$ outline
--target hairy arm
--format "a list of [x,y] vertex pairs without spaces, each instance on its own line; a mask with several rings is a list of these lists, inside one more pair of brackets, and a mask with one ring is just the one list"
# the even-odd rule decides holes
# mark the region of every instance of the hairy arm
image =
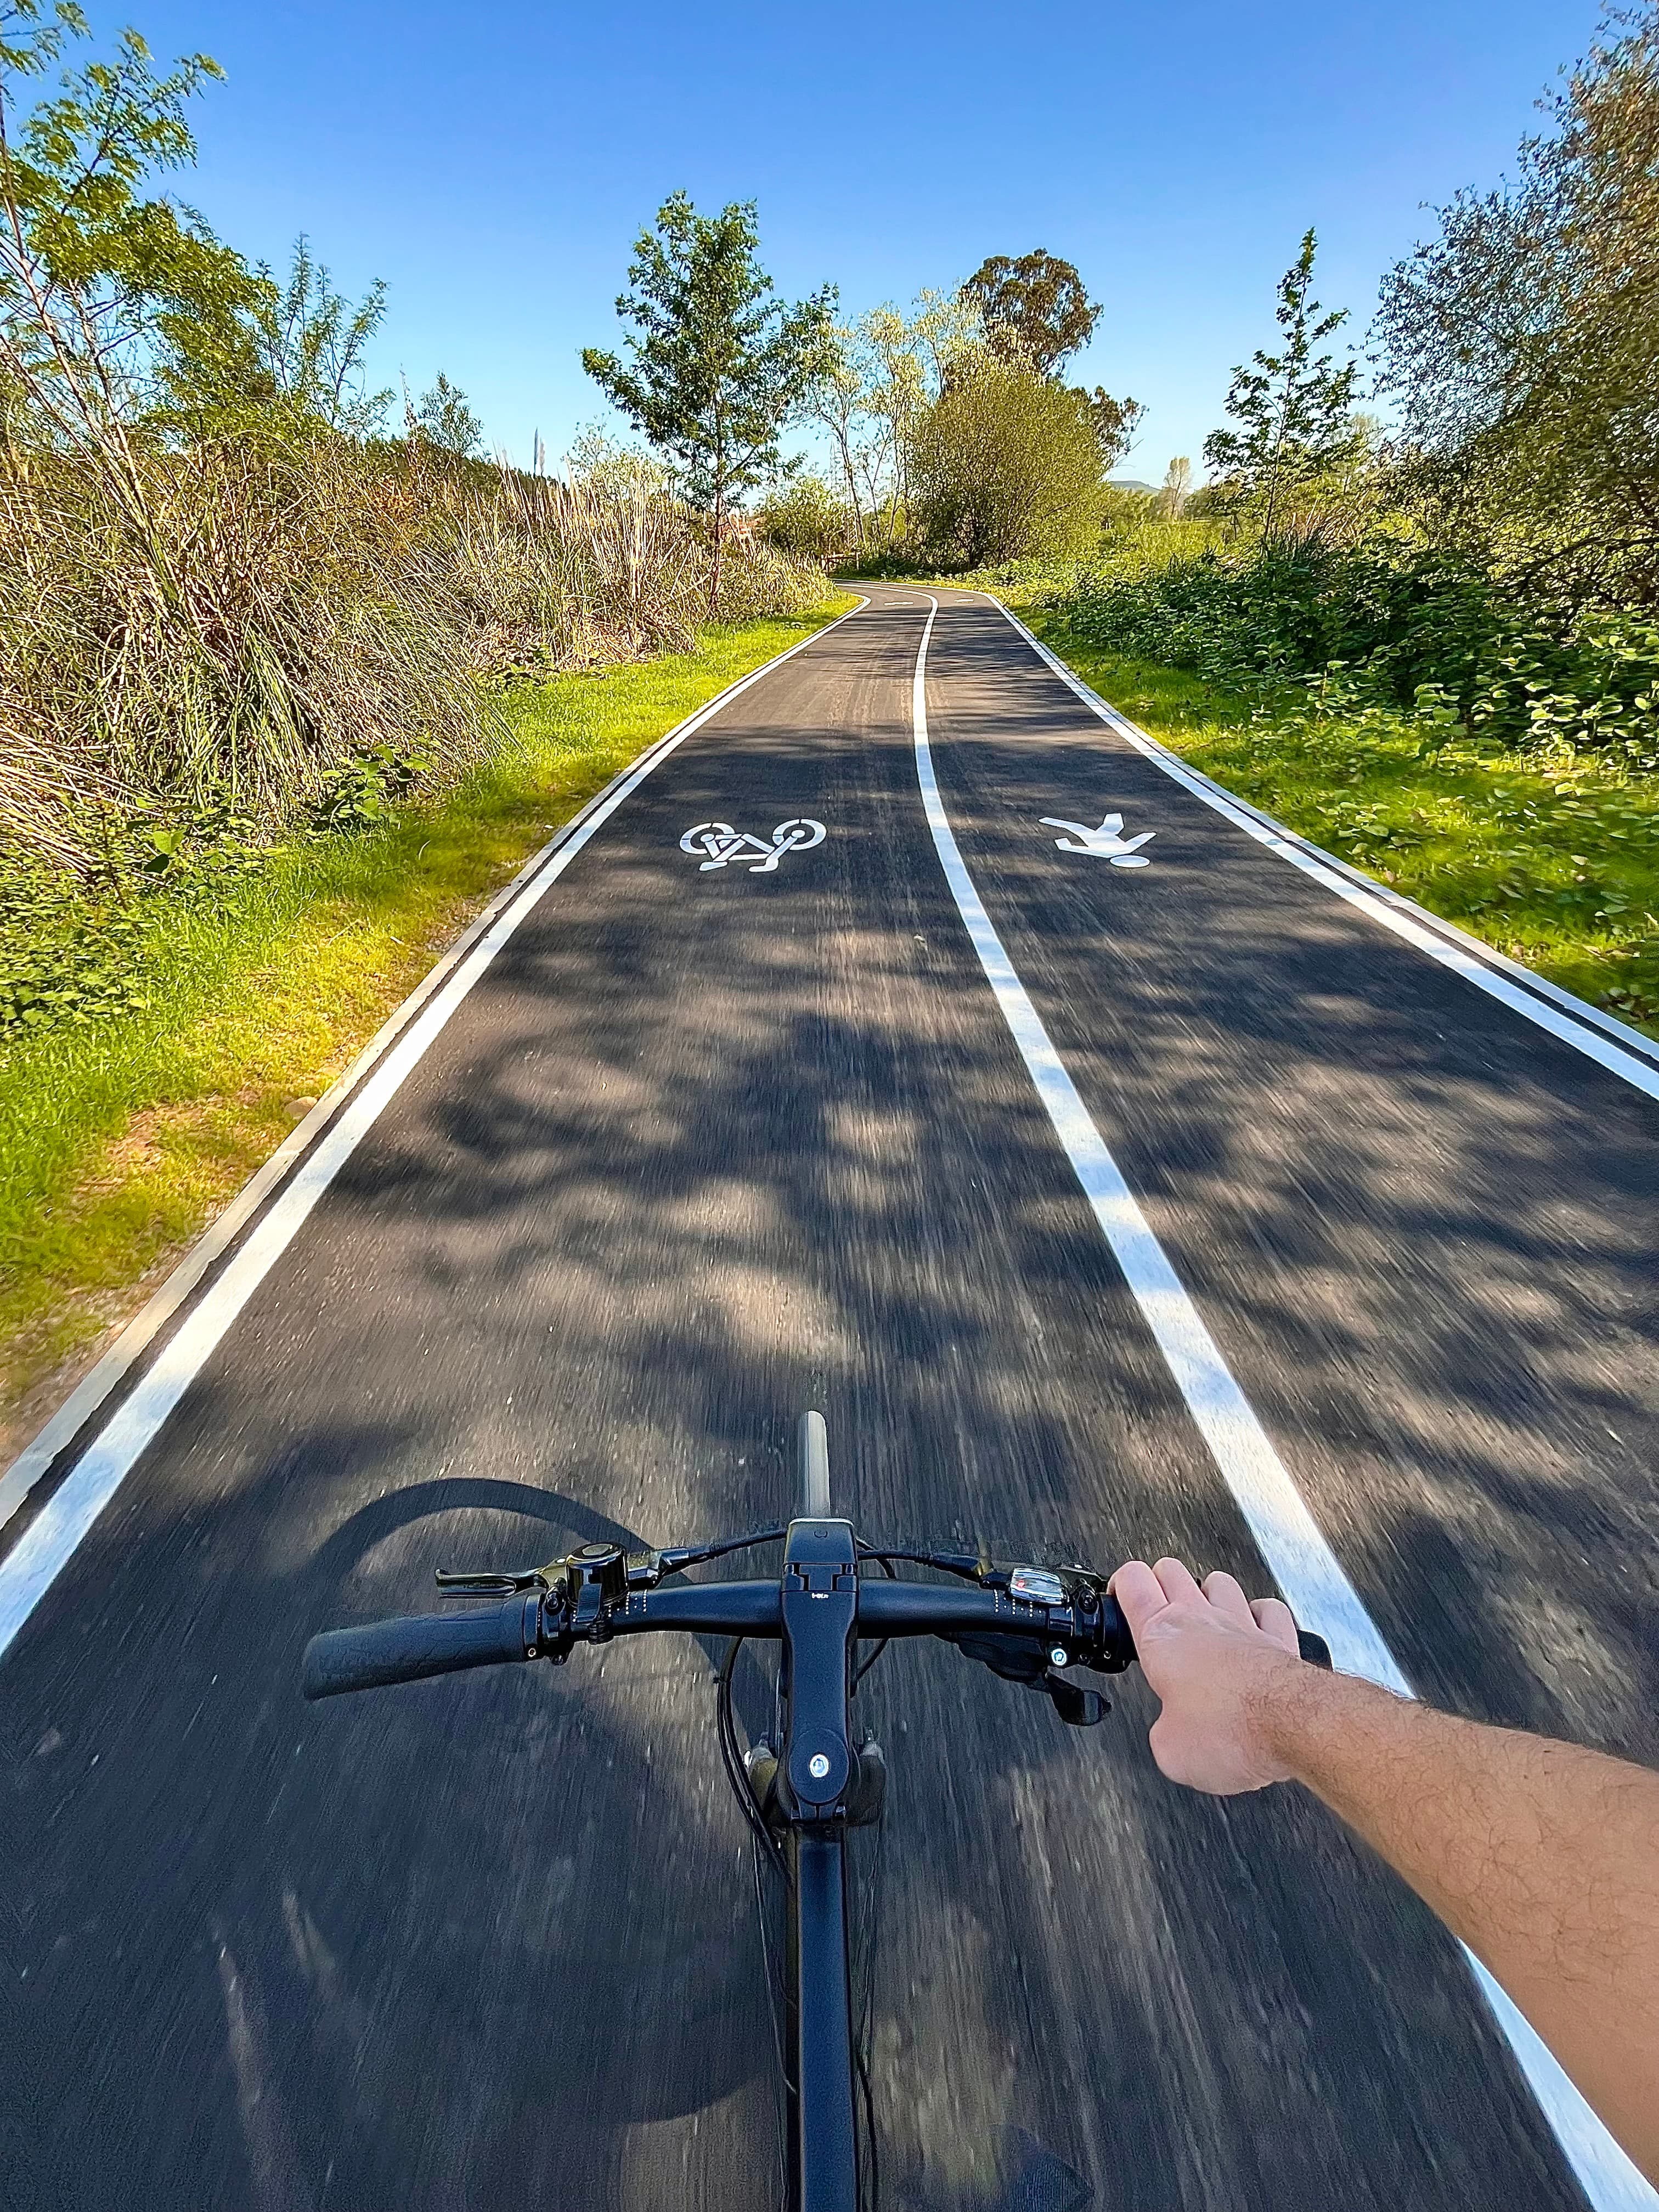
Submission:
[[1297,1779],[1330,1806],[1407,1881],[1504,1986],[1643,2172],[1659,2182],[1659,1776],[1591,1750],[1447,1716],[1353,1678],[1328,1674],[1298,1660],[1292,1616],[1277,1600],[1249,1601],[1231,1576],[1210,1575],[1201,1589],[1179,1561],[1121,1567],[1112,1584],[1133,1633],[1144,1672],[1164,1706],[1150,1739],[1159,1768],[1173,1780],[1222,1795]]

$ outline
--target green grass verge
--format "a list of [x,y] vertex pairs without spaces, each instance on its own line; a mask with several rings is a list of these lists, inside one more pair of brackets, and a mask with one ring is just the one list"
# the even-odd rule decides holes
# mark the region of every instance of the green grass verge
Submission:
[[477,909],[552,832],[647,744],[736,678],[812,632],[854,602],[843,597],[807,616],[707,630],[693,653],[558,680],[509,696],[518,743],[440,803],[410,809],[376,830],[309,842],[283,853],[219,896],[171,913],[146,949],[148,1006],[82,1027],[21,1036],[0,1059],[0,1448],[16,1443],[86,1347],[137,1305],[143,1290],[281,1141],[305,1101],[324,1091]]
[[1565,754],[1548,760],[1479,746],[1461,729],[1379,709],[1323,714],[1292,697],[1267,704],[1231,694],[1190,674],[1103,652],[1074,637],[1059,612],[1007,597],[1031,630],[1093,689],[1197,768],[1296,830],[1579,996],[1659,1036],[1659,795],[1650,778],[1632,778],[1601,758]]

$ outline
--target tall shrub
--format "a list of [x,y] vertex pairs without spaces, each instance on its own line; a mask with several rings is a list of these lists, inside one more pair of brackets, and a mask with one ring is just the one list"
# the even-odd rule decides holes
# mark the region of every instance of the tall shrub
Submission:
[[971,568],[1024,557],[1073,556],[1097,540],[1105,502],[1103,457],[1086,395],[1060,386],[1018,358],[979,348],[962,354],[950,368],[939,396],[918,419],[908,441],[911,526],[923,556],[946,568]]

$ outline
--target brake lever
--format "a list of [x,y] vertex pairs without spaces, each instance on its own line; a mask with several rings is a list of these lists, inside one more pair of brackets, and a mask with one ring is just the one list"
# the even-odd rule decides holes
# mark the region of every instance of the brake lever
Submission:
[[[445,1592],[507,1596],[538,1589],[549,1592],[563,1578],[570,1562],[562,1559],[538,1568],[514,1572],[487,1571],[453,1571],[437,1569],[435,1581]],[[627,1554],[624,1562],[627,1586],[632,1589],[654,1589],[664,1577],[682,1562],[674,1553],[653,1551]]]
[[548,1589],[561,1563],[522,1571],[453,1571],[441,1568],[435,1571],[436,1586],[446,1591],[482,1595],[508,1595],[537,1589]]
[[1080,1687],[1049,1670],[1036,1686],[1045,1689],[1060,1718],[1070,1726],[1088,1727],[1098,1724],[1111,1710],[1110,1702],[1102,1692]]

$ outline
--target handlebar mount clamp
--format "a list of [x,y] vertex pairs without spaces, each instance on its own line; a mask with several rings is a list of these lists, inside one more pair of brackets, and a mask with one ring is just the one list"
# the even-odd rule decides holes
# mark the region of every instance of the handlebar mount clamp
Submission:
[[580,1547],[562,1562],[563,1636],[575,1640],[604,1642],[610,1634],[610,1615],[613,1607],[626,1603],[629,1588],[628,1557],[617,1543],[594,1542]]
[[781,1596],[783,1661],[788,1688],[788,1727],[780,1768],[792,1822],[819,1826],[840,1817],[856,1769],[849,1729],[850,1662],[858,1610],[857,1548],[851,1523],[843,1519],[795,1519],[787,1529]]

